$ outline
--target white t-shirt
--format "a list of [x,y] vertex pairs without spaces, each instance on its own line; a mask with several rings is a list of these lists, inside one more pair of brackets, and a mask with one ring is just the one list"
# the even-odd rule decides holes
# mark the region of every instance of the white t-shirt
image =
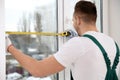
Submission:
[[[55,54],[54,55],[54,56],[59,63],[65,67],[70,67],[72,71],[72,73],[74,80],[104,80],[105,78],[106,73],[107,69],[103,56],[101,51],[94,42],[90,39],[86,37],[74,37],[64,44],[62,48]],[[111,61],[111,63],[113,63],[116,53],[116,47],[114,42],[113,39],[104,34],[97,32],[91,31],[89,31],[84,34],[89,34],[95,37],[101,44],[104,48],[108,54],[109,57]],[[118,72],[118,68],[119,68],[117,65],[117,74]],[[120,63],[119,64],[120,66]]]

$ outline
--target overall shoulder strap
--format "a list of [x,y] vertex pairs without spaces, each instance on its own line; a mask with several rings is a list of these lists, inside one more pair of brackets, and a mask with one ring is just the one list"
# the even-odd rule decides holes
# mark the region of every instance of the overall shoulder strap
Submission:
[[94,37],[90,35],[86,34],[84,35],[83,36],[83,37],[87,37],[93,41],[99,48],[102,52],[103,54],[103,56],[108,70],[110,67],[110,63],[111,65],[110,59],[109,59],[107,54],[105,50],[95,37]]
[[117,64],[118,66],[119,61],[120,51],[119,53],[119,48],[116,42],[115,41],[116,49],[116,54],[112,68],[112,69],[116,69]]
[[115,41],[116,49],[116,54],[112,68],[110,65],[111,65],[110,59],[109,59],[105,50],[95,37],[94,37],[91,35],[86,34],[84,35],[83,36],[83,37],[87,37],[91,39],[99,48],[102,52],[103,54],[104,59],[107,67],[107,71],[106,75],[105,80],[118,80],[117,74],[116,73],[116,69],[115,71],[117,64],[118,66],[119,60],[119,48],[116,42]]

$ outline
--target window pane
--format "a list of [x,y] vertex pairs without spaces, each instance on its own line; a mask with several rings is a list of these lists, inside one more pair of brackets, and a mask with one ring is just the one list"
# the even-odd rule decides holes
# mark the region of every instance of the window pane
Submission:
[[[49,32],[56,33],[57,31],[57,10],[56,0],[5,0],[5,23],[6,31],[10,31],[25,32]],[[36,35],[30,34],[32,35],[25,35],[15,34],[11,34],[13,35],[9,35],[9,36],[15,47],[16,47],[21,50],[28,55],[29,55],[36,59],[40,60],[48,56],[57,51],[57,37],[55,36]],[[18,80],[20,77],[20,80],[28,80],[26,79],[34,80],[29,73],[22,68],[21,67],[19,64],[11,55],[7,54],[6,57],[6,68],[7,80],[14,80],[12,79]],[[54,75],[52,76],[45,78],[48,80],[57,80],[56,75]]]

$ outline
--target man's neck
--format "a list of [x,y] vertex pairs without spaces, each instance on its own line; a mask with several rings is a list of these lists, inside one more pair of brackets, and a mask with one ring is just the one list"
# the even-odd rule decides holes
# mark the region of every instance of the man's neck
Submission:
[[95,25],[84,25],[83,27],[82,25],[78,31],[78,34],[81,35],[82,35],[86,32],[91,31],[99,32],[98,31]]

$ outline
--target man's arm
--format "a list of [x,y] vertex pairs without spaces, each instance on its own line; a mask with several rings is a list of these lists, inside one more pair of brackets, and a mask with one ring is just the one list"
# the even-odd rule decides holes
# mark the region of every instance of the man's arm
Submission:
[[44,77],[58,72],[66,68],[60,64],[55,58],[54,56],[51,56],[47,58],[40,61],[38,61],[29,56],[26,55],[17,49],[13,46],[10,46],[8,49],[8,50],[13,56],[13,58],[14,56],[16,60],[20,63],[23,68],[24,68],[34,76],[37,77]]

